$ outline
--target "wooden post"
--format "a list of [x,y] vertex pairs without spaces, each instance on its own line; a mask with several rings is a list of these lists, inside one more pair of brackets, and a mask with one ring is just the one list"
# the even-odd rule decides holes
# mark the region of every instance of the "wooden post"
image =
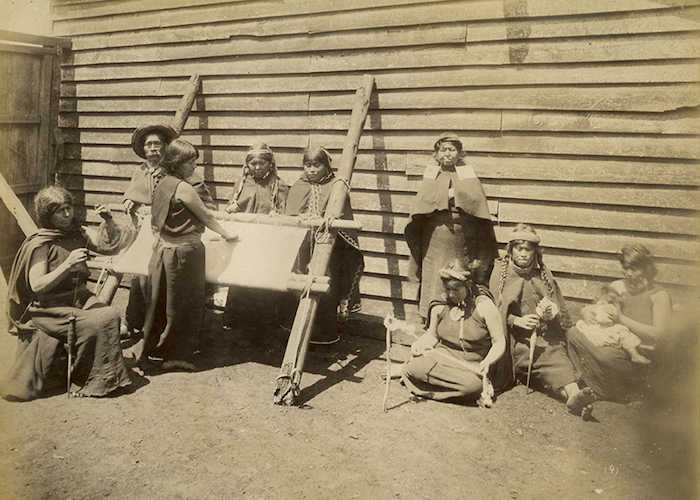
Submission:
[[[197,73],[190,78],[188,87],[176,112],[173,129],[177,132],[178,136],[181,134],[190,112],[201,84],[201,78]],[[99,293],[98,300],[106,304],[111,304],[122,278],[123,275],[110,272],[105,281],[104,285]]]
[[[317,294],[309,294],[300,300],[277,383],[274,398],[275,404],[293,405],[299,392],[300,381],[320,298]],[[325,214],[326,219],[336,218],[341,216],[348,194],[360,137],[366,118],[374,85],[374,76],[364,75],[362,82],[362,86],[357,90],[349,127],[338,169],[337,176],[340,181],[333,184]],[[309,265],[309,271],[312,276],[325,276],[337,234],[334,230],[330,230],[329,237],[323,241],[317,242]]]
[[183,130],[193,105],[201,84],[201,79],[198,74],[194,74],[190,79],[187,91],[184,95],[180,105],[177,110],[173,127],[179,136]]

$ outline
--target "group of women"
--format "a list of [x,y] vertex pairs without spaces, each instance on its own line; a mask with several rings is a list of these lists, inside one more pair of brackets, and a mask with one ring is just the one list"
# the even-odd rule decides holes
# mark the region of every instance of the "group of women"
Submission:
[[[428,166],[415,200],[405,232],[411,255],[411,276],[421,284],[419,312],[426,322],[426,333],[411,346],[412,358],[402,366],[400,376],[410,391],[419,396],[461,403],[475,402],[482,394],[484,376],[490,380],[496,392],[503,391],[517,382],[542,389],[563,400],[572,413],[589,419],[595,399],[638,402],[651,361],[633,349],[645,347],[650,351],[663,339],[669,328],[672,310],[670,296],[654,279],[657,273],[651,253],[641,244],[625,246],[619,255],[624,278],[609,285],[620,300],[583,308],[581,322],[574,326],[558,285],[543,260],[539,236],[531,225],[520,222],[509,235],[504,258],[496,259],[497,247],[484,192],[472,169],[461,161],[462,143],[453,133],[444,133],[435,144],[434,163]],[[595,324],[601,317],[606,329],[594,336],[584,325]],[[632,348],[620,338],[634,339]]]
[[[519,380],[563,398],[571,412],[589,417],[595,398],[622,400],[633,398],[640,387],[647,364],[630,357],[628,350],[613,342],[593,341],[573,325],[556,281],[543,261],[538,234],[529,224],[518,224],[509,236],[504,259],[497,260],[498,248],[484,191],[472,168],[462,161],[462,141],[452,133],[444,133],[435,144],[434,162],[427,167],[404,233],[410,250],[410,277],[420,282],[419,312],[426,320],[426,333],[411,346],[412,359],[402,365],[401,376],[406,386],[418,396],[470,404],[481,395],[485,376],[499,393]],[[71,375],[74,395],[103,396],[131,383],[120,349],[120,315],[114,308],[98,303],[86,287],[88,250],[117,252],[128,240],[129,229],[115,224],[107,208],[97,208],[104,220],[97,235],[88,234],[75,220],[72,194],[61,188],[49,186],[36,195],[35,206],[42,229],[24,242],[16,258],[9,282],[8,313],[14,330],[24,342],[8,380],[0,388],[3,398],[14,400],[33,399],[50,387],[58,365],[66,366],[61,355],[70,332],[76,335],[77,352]],[[199,151],[190,143],[175,136],[167,126],[150,126],[136,130],[132,144],[136,153],[148,160],[133,179],[129,190],[148,195],[124,203],[129,213],[150,203],[151,223],[156,239],[146,279],[139,281],[133,301],[144,302],[137,326],[144,336],[134,349],[136,364],[146,372],[154,368],[192,370],[203,320],[205,296],[205,252],[201,237],[207,227],[229,242],[237,239],[213,216],[210,193],[194,172]],[[248,150],[242,176],[235,185],[224,214],[245,213],[282,214],[307,218],[323,218],[335,178],[330,153],[320,146],[304,151],[302,177],[289,188],[277,174],[274,154],[266,144],[258,143]],[[641,244],[624,248],[620,259],[626,277],[611,285],[621,297],[621,306],[605,305],[596,312],[609,322],[623,325],[651,346],[662,339],[670,320],[671,304],[668,293],[653,280],[656,273],[651,254]],[[331,291],[320,302],[312,342],[328,345],[338,340],[337,321],[360,309],[359,282],[364,267],[355,235],[340,231],[330,261]],[[246,312],[238,309],[242,292],[231,287],[225,315],[230,322]],[[296,271],[306,273],[315,240],[312,234],[301,248]],[[349,200],[341,217],[353,218]]]
[[[211,195],[201,179],[194,173],[199,152],[191,143],[179,138],[168,125],[149,125],[136,130],[131,140],[135,152],[147,161],[134,173],[123,203],[136,224],[150,211],[151,228],[156,237],[146,279],[133,279],[126,315],[126,325],[121,325],[119,311],[98,302],[85,286],[90,274],[86,264],[89,250],[115,253],[134,239],[123,234],[135,232],[133,228],[116,225],[108,209],[99,206],[98,212],[105,220],[98,233],[106,241],[97,242],[75,219],[73,195],[61,187],[45,187],[34,199],[42,230],[27,239],[18,253],[11,273],[8,312],[13,329],[23,343],[9,377],[0,385],[0,393],[7,400],[29,400],[37,397],[55,384],[65,381],[67,367],[63,350],[73,332],[77,337],[77,355],[70,369],[71,393],[77,396],[104,396],[131,383],[120,346],[120,332],[140,330],[142,337],[132,348],[137,366],[146,373],[154,369],[195,371],[194,359],[204,318],[205,296],[205,250],[201,237],[207,227],[229,242],[237,239],[214,217]],[[253,145],[247,154],[242,177],[236,184],[225,214],[240,212],[289,215],[304,218],[323,218],[335,178],[330,154],[324,147],[311,147],[304,152],[302,177],[289,188],[278,176],[273,151],[264,143]],[[331,344],[338,340],[337,321],[360,309],[359,282],[364,266],[362,255],[353,234],[341,230],[330,259],[331,291],[320,300],[312,343]],[[315,241],[313,234],[300,250],[295,271],[306,273]],[[227,311],[234,310],[240,298],[232,288]],[[351,219],[353,214],[348,200],[340,217]],[[296,300],[293,296],[284,298],[288,304]]]

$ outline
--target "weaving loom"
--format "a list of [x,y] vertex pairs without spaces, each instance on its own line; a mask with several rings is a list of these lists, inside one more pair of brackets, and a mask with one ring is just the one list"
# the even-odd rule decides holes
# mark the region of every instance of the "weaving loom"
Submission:
[[[230,221],[219,221],[227,230],[238,235],[240,240],[233,242],[222,241],[217,234],[207,229],[202,238],[206,249],[206,282],[226,286],[236,286],[281,291],[286,291],[290,288],[288,284],[299,249],[308,231],[307,227],[301,227]],[[150,215],[143,220],[138,236],[127,252],[113,265],[113,271],[122,274],[136,274],[147,275],[154,239],[150,224]]]

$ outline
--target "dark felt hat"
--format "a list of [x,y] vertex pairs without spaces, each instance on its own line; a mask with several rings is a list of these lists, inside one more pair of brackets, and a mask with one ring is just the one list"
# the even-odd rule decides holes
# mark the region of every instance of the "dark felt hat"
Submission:
[[178,136],[177,132],[171,127],[165,124],[152,124],[148,125],[145,125],[138,128],[133,133],[131,142],[132,148],[138,156],[145,159],[146,157],[144,150],[144,142],[147,135],[154,133],[161,133],[166,139],[166,145]]
[[437,151],[439,147],[442,142],[449,142],[453,143],[457,146],[460,151],[463,149],[463,145],[459,137],[455,133],[451,132],[444,132],[436,142],[433,148]]

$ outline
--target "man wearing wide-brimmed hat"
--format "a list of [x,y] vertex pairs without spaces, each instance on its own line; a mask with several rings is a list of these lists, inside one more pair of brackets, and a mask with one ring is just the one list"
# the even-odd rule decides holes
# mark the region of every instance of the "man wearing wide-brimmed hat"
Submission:
[[123,196],[123,203],[128,214],[132,214],[141,206],[150,206],[153,186],[153,174],[156,172],[166,147],[178,134],[173,128],[165,124],[150,124],[139,127],[135,130],[132,136],[131,144],[134,151],[138,156],[146,160],[142,165],[134,171],[129,186]]

